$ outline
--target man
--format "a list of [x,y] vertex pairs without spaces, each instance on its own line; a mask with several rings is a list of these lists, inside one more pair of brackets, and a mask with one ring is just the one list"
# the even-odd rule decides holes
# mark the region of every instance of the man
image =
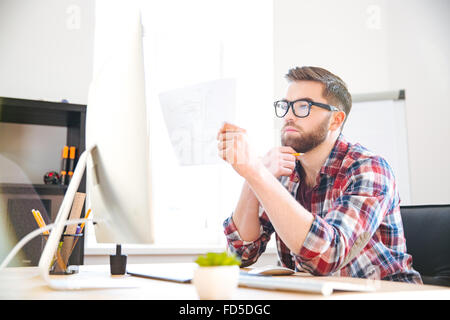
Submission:
[[233,166],[236,172],[244,178],[245,182],[235,211],[224,223],[225,232],[230,250],[241,258],[243,266],[252,265],[264,251],[272,233],[275,232],[279,258],[283,266],[317,275],[345,276],[421,283],[420,275],[412,267],[412,257],[406,253],[406,247],[399,207],[399,195],[392,170],[383,158],[372,153],[359,144],[352,144],[346,141],[341,131],[351,108],[351,97],[344,82],[337,76],[324,69],[316,67],[298,67],[290,70],[286,76],[289,83],[285,99],[275,102],[275,115],[285,120],[281,133],[282,147],[273,149],[262,159],[256,157],[247,141],[246,130],[226,123],[217,134],[219,155]]

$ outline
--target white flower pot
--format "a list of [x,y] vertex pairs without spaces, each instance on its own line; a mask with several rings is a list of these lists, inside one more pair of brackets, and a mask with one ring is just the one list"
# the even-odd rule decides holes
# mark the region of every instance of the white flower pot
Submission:
[[232,266],[222,266],[200,267],[194,270],[193,283],[200,299],[219,300],[231,299],[232,296],[238,285],[239,274],[240,270],[236,264]]

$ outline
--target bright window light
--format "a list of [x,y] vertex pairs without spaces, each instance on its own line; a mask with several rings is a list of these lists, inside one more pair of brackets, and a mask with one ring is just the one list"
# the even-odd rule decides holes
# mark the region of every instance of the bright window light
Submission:
[[[163,1],[141,1],[142,22],[144,29],[144,58],[146,67],[146,93],[150,111],[152,172],[153,178],[152,188],[154,205],[153,219],[156,245],[178,245],[182,247],[201,245],[224,245],[226,241],[223,232],[222,221],[231,214],[235,207],[244,181],[228,164],[221,160],[219,164],[183,166],[179,165],[171,144],[158,98],[159,93],[220,79],[234,79],[236,84],[236,124],[245,128],[248,132],[250,140],[259,156],[263,156],[275,144],[273,132],[274,128],[272,104],[273,94],[273,0],[248,0],[244,1],[230,0],[167,0]],[[110,9],[106,4],[104,10]]]

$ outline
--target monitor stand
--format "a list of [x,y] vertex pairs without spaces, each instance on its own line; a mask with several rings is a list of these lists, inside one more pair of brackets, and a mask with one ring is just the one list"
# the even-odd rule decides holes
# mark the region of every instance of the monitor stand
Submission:
[[49,236],[40,258],[38,266],[41,277],[51,286],[52,281],[49,276],[49,272],[54,255],[55,254],[65,227],[74,199],[76,193],[78,189],[86,167],[88,156],[95,147],[94,145],[81,154],[69,185],[61,205],[54,223],[54,226]]

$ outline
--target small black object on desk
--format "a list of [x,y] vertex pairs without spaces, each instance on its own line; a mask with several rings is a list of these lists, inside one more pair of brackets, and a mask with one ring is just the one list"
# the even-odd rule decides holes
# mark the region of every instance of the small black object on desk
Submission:
[[49,171],[51,172],[47,172],[44,176],[44,182],[46,185],[51,184],[55,185],[60,184],[61,180],[60,175],[55,171]]
[[111,274],[114,275],[123,275],[127,272],[126,271],[127,256],[121,254],[121,245],[117,243],[116,248],[116,254],[114,255],[110,255],[110,266]]

